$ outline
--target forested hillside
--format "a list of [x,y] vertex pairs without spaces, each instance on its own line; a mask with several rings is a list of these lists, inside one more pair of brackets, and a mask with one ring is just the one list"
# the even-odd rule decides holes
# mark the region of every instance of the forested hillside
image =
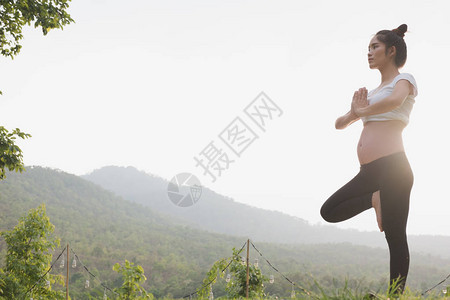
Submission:
[[[148,279],[144,287],[156,297],[170,296],[181,297],[194,291],[201,286],[202,280],[214,261],[232,255],[232,247],[241,248],[247,237],[234,237],[191,228],[179,220],[164,216],[140,204],[127,201],[82,178],[59,171],[38,167],[29,167],[23,174],[9,173],[6,180],[0,182],[0,230],[9,230],[16,224],[19,217],[26,214],[29,209],[45,202],[50,220],[56,227],[55,232],[61,239],[61,248],[54,253],[60,252],[67,242],[97,279],[91,279],[91,286],[85,290],[83,282],[91,277],[79,266],[70,270],[71,294],[76,299],[86,299],[88,294],[101,296],[105,290],[100,285],[100,281],[113,288],[120,285],[117,274],[112,271],[112,266],[127,259],[142,266]],[[388,274],[388,254],[386,250],[346,244],[299,245],[275,244],[255,241],[252,236],[248,236],[269,261],[290,279],[306,287],[316,280],[332,288],[334,280],[341,284],[347,278],[354,282],[363,280],[362,284],[376,289],[385,288]],[[427,288],[441,280],[450,271],[450,260],[427,255],[413,254],[408,285],[418,290]],[[266,292],[283,297],[290,294],[291,285],[270,267],[252,248],[250,252],[251,261],[258,257],[262,273],[275,275],[275,282],[267,286]],[[0,241],[0,263],[4,264],[5,248],[4,241]],[[219,281],[214,287],[215,295],[223,294],[223,282]],[[64,273],[57,265],[51,272]],[[203,218],[210,219],[208,212],[204,212]],[[229,218],[230,223],[236,222]]]
[[[305,220],[279,212],[265,210],[239,203],[223,195],[218,194],[204,187],[201,198],[194,206],[182,208],[176,206],[168,199],[167,192],[168,182],[162,178],[139,171],[132,167],[120,167],[110,166],[101,168],[83,177],[121,196],[126,200],[142,204],[162,213],[182,219],[203,230],[245,237],[250,236],[256,241],[280,243],[311,244],[320,243],[345,242],[374,247],[387,248],[383,233],[375,232],[360,232],[356,230],[340,230],[333,226],[324,226],[310,225]],[[410,249],[415,252],[429,253],[450,259],[450,236],[419,236],[409,235]]]

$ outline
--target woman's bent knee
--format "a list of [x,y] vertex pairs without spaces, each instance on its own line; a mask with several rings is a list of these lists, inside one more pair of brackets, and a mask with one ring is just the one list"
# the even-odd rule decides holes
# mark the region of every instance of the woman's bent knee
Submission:
[[332,223],[336,223],[337,221],[334,217],[330,210],[326,208],[325,203],[321,208],[320,213],[323,219],[328,222]]

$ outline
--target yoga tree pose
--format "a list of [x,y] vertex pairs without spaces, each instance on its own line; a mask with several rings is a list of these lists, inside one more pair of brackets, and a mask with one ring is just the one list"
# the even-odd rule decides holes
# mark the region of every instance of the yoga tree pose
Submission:
[[327,199],[321,209],[322,218],[329,222],[341,222],[373,207],[375,211],[380,232],[384,232],[389,247],[390,257],[390,289],[397,283],[396,289],[390,291],[401,294],[404,290],[409,267],[409,253],[406,232],[410,194],[414,179],[412,171],[405,152],[402,140],[402,132],[409,121],[409,116],[418,92],[415,80],[411,74],[398,72],[400,68],[405,64],[407,56],[407,48],[403,38],[407,28],[407,24],[403,24],[394,30],[381,30],[372,38],[368,47],[368,61],[370,69],[378,69],[381,75],[381,83],[379,87],[368,92],[366,88],[361,88],[354,92],[350,110],[344,115],[337,119],[335,125],[336,129],[343,129],[361,118],[364,126],[357,147],[357,152],[360,164],[360,171],[356,176]]

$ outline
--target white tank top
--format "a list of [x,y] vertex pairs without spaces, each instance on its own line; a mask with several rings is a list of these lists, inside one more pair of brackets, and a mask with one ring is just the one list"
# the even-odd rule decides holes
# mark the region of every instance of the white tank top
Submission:
[[393,90],[395,85],[399,80],[403,79],[407,80],[414,86],[414,90],[413,95],[409,95],[400,106],[391,111],[380,114],[372,115],[360,118],[364,124],[369,121],[380,121],[395,120],[399,120],[404,122],[406,126],[409,122],[409,117],[412,109],[415,102],[415,98],[418,94],[418,90],[416,82],[414,78],[411,74],[407,73],[401,73],[395,77],[391,83],[382,87],[382,88],[375,92],[376,89],[370,91],[367,98],[370,105],[379,101],[385,98],[391,94]]

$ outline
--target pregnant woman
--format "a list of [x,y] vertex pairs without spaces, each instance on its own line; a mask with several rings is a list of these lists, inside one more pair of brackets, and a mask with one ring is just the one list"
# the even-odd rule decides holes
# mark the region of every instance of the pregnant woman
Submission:
[[350,111],[337,119],[335,125],[337,129],[343,129],[361,118],[364,126],[357,147],[357,152],[360,164],[360,171],[356,176],[332,195],[323,205],[321,209],[321,216],[328,222],[340,222],[348,219],[372,207],[375,209],[379,230],[384,233],[389,247],[390,257],[390,292],[403,293],[409,268],[409,253],[406,232],[410,194],[414,179],[412,171],[405,152],[402,140],[402,132],[409,121],[409,116],[417,95],[418,91],[414,77],[407,73],[400,73],[399,69],[405,64],[407,56],[407,48],[403,38],[408,26],[404,24],[393,30],[381,30],[371,39],[368,49],[368,61],[370,69],[378,69],[381,75],[381,84],[375,89],[368,92],[364,87],[354,92]]

